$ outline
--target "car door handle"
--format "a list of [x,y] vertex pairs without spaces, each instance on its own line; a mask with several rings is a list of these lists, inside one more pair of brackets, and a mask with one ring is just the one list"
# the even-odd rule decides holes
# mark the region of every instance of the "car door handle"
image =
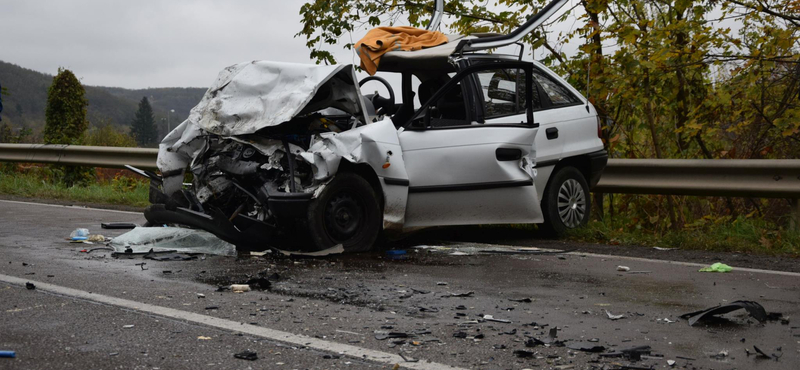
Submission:
[[496,157],[498,161],[513,161],[521,159],[522,155],[521,149],[513,148],[497,148],[496,151]]
[[558,138],[558,128],[552,127],[546,129],[546,135],[548,140],[552,140]]

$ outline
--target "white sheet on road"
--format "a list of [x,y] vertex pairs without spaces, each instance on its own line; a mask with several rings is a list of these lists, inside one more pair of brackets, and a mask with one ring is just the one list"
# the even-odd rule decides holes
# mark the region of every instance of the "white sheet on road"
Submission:
[[134,253],[147,252],[151,249],[158,251],[173,250],[186,253],[201,253],[228,256],[236,256],[235,246],[220,239],[208,232],[201,230],[176,227],[136,227],[130,231],[114,238],[110,243],[116,252],[124,252],[129,246]]

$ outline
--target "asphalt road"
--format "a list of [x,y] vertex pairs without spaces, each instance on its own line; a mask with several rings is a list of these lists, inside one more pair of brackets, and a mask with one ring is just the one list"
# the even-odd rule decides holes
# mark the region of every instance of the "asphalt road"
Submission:
[[[800,324],[793,319],[800,314],[800,274],[750,270],[737,267],[729,274],[700,273],[696,264],[583,254],[580,250],[569,254],[469,254],[487,245],[461,242],[448,245],[449,250],[409,249],[404,259],[389,259],[384,252],[316,258],[210,256],[190,261],[170,262],[112,258],[108,252],[81,253],[88,245],[64,241],[71,230],[80,226],[111,237],[120,233],[100,229],[101,221],[144,222],[142,216],[132,213],[0,201],[0,350],[16,350],[17,358],[0,358],[0,369],[227,369],[272,368],[279,369],[390,368],[444,369],[449,368],[516,369],[530,368],[555,369],[670,368],[667,360],[675,360],[674,368],[705,369],[797,369],[800,363]],[[757,301],[770,312],[780,312],[788,321],[758,322],[740,310],[690,327],[681,314],[737,300]],[[238,294],[216,288],[261,276],[271,279],[270,289]],[[650,354],[638,360],[603,355],[638,346],[651,346]],[[569,348],[579,342],[605,347],[599,354]],[[257,351],[258,359],[253,362],[233,357],[244,350]],[[764,359],[752,354],[755,346],[776,359]],[[518,350],[530,351],[531,357],[522,358],[514,354]],[[618,265],[626,265],[634,272],[617,272]],[[413,242],[431,245],[442,243],[424,239]],[[34,290],[24,288],[28,280],[38,286]],[[625,316],[611,321],[608,314]],[[383,338],[390,333],[404,338]]]

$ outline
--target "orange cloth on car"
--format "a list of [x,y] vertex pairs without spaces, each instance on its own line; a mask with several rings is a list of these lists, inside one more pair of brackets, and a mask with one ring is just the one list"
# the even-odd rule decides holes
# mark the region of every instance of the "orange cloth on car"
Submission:
[[447,37],[439,31],[431,31],[405,26],[399,26],[397,27],[379,27],[371,30],[360,40],[355,45],[355,49],[361,60],[360,66],[372,76],[376,73],[380,59],[386,52],[397,50],[409,51],[418,50],[428,47],[438,46],[447,42]]

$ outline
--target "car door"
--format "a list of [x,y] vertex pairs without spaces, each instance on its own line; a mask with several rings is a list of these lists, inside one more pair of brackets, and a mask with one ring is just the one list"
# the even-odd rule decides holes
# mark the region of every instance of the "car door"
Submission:
[[[532,160],[535,156],[534,142],[538,129],[533,123],[530,96],[531,67],[529,63],[513,62],[502,62],[470,67],[457,74],[426,102],[399,134],[400,142],[410,185],[404,227],[505,223],[533,223],[542,221],[542,213],[533,179],[535,175]],[[481,81],[491,81],[492,76],[507,74],[506,70],[513,70],[519,83],[483,92]],[[498,104],[485,105],[484,92],[497,97]],[[493,112],[503,111],[491,121],[485,121],[486,110]]]

